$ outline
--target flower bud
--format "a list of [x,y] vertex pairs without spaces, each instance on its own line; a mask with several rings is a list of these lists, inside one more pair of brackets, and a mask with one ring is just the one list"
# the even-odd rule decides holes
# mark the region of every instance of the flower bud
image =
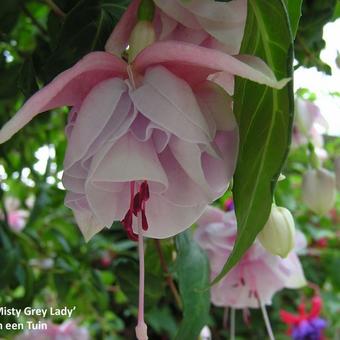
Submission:
[[323,168],[319,168],[317,169],[311,169],[306,172],[303,177],[302,190],[302,197],[305,204],[314,212],[320,214],[324,214],[330,210],[334,206],[336,197],[336,191],[335,174]]
[[335,168],[336,182],[336,186],[337,190],[339,190],[340,192],[340,156],[335,159]]
[[136,56],[144,49],[156,41],[156,36],[154,28],[152,22],[148,21],[138,21],[131,33],[129,43],[128,59],[129,63],[133,62]]
[[199,336],[199,340],[210,340],[212,339],[212,335],[210,330],[208,326],[204,326]]
[[292,215],[289,210],[283,207],[278,207],[273,203],[269,218],[261,232],[258,235],[258,239],[263,247],[269,252],[274,255],[278,255],[283,258],[287,257],[287,256],[294,247],[295,243],[295,226],[294,221]]

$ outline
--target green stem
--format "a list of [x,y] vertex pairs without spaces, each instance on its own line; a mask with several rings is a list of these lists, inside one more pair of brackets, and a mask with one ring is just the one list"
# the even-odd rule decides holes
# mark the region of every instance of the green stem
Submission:
[[154,17],[155,7],[153,0],[142,0],[139,6],[138,11],[138,20],[141,21],[152,21]]

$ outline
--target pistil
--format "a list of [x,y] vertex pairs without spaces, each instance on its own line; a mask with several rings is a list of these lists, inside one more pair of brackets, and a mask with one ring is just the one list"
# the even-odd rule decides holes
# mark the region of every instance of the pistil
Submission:
[[137,213],[138,227],[138,239],[139,261],[139,296],[138,317],[138,321],[137,325],[135,329],[136,333],[137,340],[148,340],[147,331],[147,326],[144,321],[144,285],[145,279],[144,256],[144,245],[143,236],[142,219],[142,215],[141,211]]

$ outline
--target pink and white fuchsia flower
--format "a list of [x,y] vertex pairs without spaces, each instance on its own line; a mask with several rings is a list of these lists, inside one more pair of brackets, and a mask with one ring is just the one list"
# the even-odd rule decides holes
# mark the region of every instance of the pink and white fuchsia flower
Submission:
[[[146,326],[143,319],[144,262],[143,237],[163,238],[172,236],[189,227],[202,213],[206,206],[224,193],[234,172],[238,149],[238,129],[232,111],[232,101],[225,90],[232,92],[234,74],[276,88],[282,88],[288,80],[277,81],[273,73],[260,59],[247,56],[232,57],[212,45],[218,45],[210,35],[235,45],[230,50],[238,51],[243,32],[245,16],[245,0],[238,0],[221,6],[235,7],[236,20],[229,18],[223,26],[224,17],[214,1],[195,0],[185,5],[174,0],[173,5],[183,21],[180,25],[170,17],[172,9],[166,1],[155,1],[167,14],[156,13],[156,20],[162,21],[161,32],[156,33],[159,27],[154,21],[155,35],[152,25],[145,25],[144,43],[130,47],[136,54],[126,63],[121,57],[126,48],[137,21],[136,15],[140,2],[134,1],[112,34],[106,46],[107,52],[94,52],[87,55],[74,66],[61,74],[26,102],[22,109],[0,130],[0,143],[4,142],[38,114],[65,105],[72,107],[66,132],[69,141],[64,163],[63,183],[67,191],[65,202],[73,211],[79,227],[87,240],[105,227],[110,227],[115,220],[121,220],[129,237],[139,241],[140,269],[140,287],[138,324],[136,330],[138,340],[147,339]],[[177,31],[185,29],[191,19],[197,34],[203,37],[201,41],[181,39]],[[161,34],[170,38],[152,43],[154,37],[161,40]],[[185,35],[190,36],[194,32],[189,30]],[[212,75],[215,82],[210,81]]]
[[[264,249],[258,241],[255,241],[237,265],[218,283],[212,287],[211,294],[212,302],[217,306],[227,306],[235,308],[260,308],[260,303],[270,305],[273,295],[280,290],[284,288],[298,288],[302,286],[306,283],[301,265],[294,250],[284,259],[271,254]],[[216,277],[220,272],[232,250],[236,239],[237,227],[236,217],[234,211],[226,212],[213,207],[208,207],[203,214],[197,221],[198,227],[195,233],[195,238],[202,248],[206,251],[210,261],[212,279]],[[297,248],[301,248],[305,246],[305,242],[304,237],[300,234],[297,238]]]
[[[261,308],[264,318],[270,339],[274,339],[265,305],[270,305],[273,295],[284,288],[299,288],[305,285],[306,283],[301,265],[294,250],[287,257],[283,259],[278,256],[273,255],[265,250],[257,240],[255,243],[251,246],[237,265],[233,267],[227,275],[211,288],[211,300],[214,305],[221,307],[232,307],[231,326],[232,339],[234,335],[234,309]],[[221,271],[233,248],[236,239],[237,229],[236,217],[234,211],[224,212],[222,210],[212,207],[208,207],[197,222],[198,226],[195,232],[195,239],[206,252],[209,258],[211,271],[211,279],[214,279]],[[297,234],[296,249],[306,247],[306,242],[302,233]]]
[[[67,192],[65,202],[73,211],[78,224],[87,240],[104,227],[110,227],[115,220],[122,220],[132,208],[134,197],[143,182],[147,181],[150,197],[142,202],[148,221],[148,229],[143,232],[145,236],[159,238],[172,236],[188,227],[200,216],[206,205],[223,194],[234,171],[238,146],[238,134],[230,103],[222,88],[206,80],[209,74],[219,71],[235,74],[277,88],[283,87],[287,80],[277,81],[269,69],[258,68],[221,52],[183,42],[157,42],[144,49],[131,64],[107,52],[94,52],[87,55],[73,67],[61,74],[26,102],[23,108],[0,130],[0,142],[4,142],[20,129],[39,113],[61,106],[72,106],[67,133],[69,140],[65,158],[63,182]],[[137,233],[136,223],[124,225],[128,233]]]

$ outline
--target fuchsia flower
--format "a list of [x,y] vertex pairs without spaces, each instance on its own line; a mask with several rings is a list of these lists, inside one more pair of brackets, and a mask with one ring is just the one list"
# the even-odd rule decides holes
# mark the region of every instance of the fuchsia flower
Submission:
[[50,321],[46,322],[47,326],[47,329],[41,330],[35,330],[27,331],[21,335],[17,336],[15,340],[89,340],[90,338],[89,334],[87,329],[83,327],[79,327],[74,320],[70,320],[60,324],[54,324]]
[[[129,237],[135,240],[140,236],[163,238],[175,235],[193,224],[208,204],[223,195],[234,172],[238,148],[238,129],[232,111],[232,101],[225,90],[233,91],[233,76],[237,75],[276,88],[282,88],[288,80],[277,81],[273,73],[260,59],[248,56],[233,57],[223,52],[226,48],[237,53],[242,37],[245,18],[246,0],[237,0],[227,4],[217,4],[213,1],[196,0],[186,4],[173,0],[170,7],[168,1],[155,2],[164,11],[156,10],[154,25],[157,34],[152,34],[153,25],[144,25],[146,42],[130,47],[134,51],[141,51],[131,63],[126,63],[121,57],[127,46],[132,31],[136,24],[139,1],[133,2],[112,34],[106,45],[106,52],[94,52],[87,55],[74,66],[61,74],[26,102],[22,109],[0,130],[0,144],[7,140],[39,113],[64,105],[72,107],[66,132],[69,141],[64,162],[63,183],[67,191],[65,202],[73,211],[79,227],[87,240],[104,227],[110,227],[115,220],[121,220]],[[136,333],[139,340],[147,339],[146,326],[143,319],[144,261],[143,237],[139,237],[140,277],[139,313]],[[160,40],[172,40],[152,43],[154,35]],[[174,21],[174,13],[178,14],[181,22]]]
[[319,129],[327,130],[328,126],[328,123],[322,115],[320,111],[319,107],[312,102],[301,98],[295,98],[295,119],[293,129],[292,142],[295,147],[306,144],[310,141],[314,145],[315,151],[319,158],[323,160],[327,158],[327,153],[322,146],[324,145],[323,136]]
[[[306,284],[301,265],[297,256],[294,251],[289,254],[287,258],[283,259],[269,253],[262,247],[258,241],[257,240],[245,254],[238,264],[218,283],[211,287],[211,300],[214,305],[237,308],[258,308],[262,305],[270,305],[273,295],[280,290],[284,288],[298,288]],[[206,251],[210,261],[211,271],[211,279],[215,278],[220,272],[232,250],[236,237],[237,228],[235,215],[233,211],[228,212],[224,212],[216,208],[208,207],[197,222],[198,228],[195,233],[195,238],[202,248]],[[300,248],[304,246],[305,240],[301,238],[297,247]]]
[[[157,40],[161,41],[168,40],[181,41],[220,50],[231,55],[238,54],[243,36],[247,13],[247,0],[234,0],[227,3],[217,2],[213,0],[193,0],[189,1],[173,0],[155,0],[156,9],[153,24],[155,28]],[[106,46],[106,50],[120,56],[127,47],[131,33],[137,22],[137,16],[140,0],[134,0],[125,13],[108,40]]]
[[[20,204],[19,200],[13,197],[7,197],[5,200],[5,206],[7,214],[7,219],[8,225],[13,231],[18,232],[22,231],[25,227],[27,219],[29,216],[29,212],[26,210],[19,209],[20,205]],[[0,219],[4,219],[4,216],[3,216],[0,211]]]
[[306,308],[304,303],[301,303],[298,307],[298,315],[290,313],[281,309],[280,315],[283,322],[289,326],[288,333],[295,340],[324,340],[323,331],[327,327],[327,322],[323,319],[319,317],[322,307],[322,301],[320,296],[315,296],[312,300],[312,305],[310,311],[306,313]]
[[[131,209],[135,193],[140,190],[140,184],[147,180],[150,196],[143,204],[149,227],[143,232],[144,236],[159,238],[169,237],[187,228],[199,217],[206,205],[223,194],[234,171],[238,146],[237,128],[227,96],[222,88],[206,80],[209,74],[219,71],[235,74],[275,87],[282,87],[288,80],[277,81],[271,72],[261,64],[259,68],[218,51],[182,42],[157,42],[143,50],[130,66],[123,60],[107,52],[94,52],[87,55],[73,67],[61,74],[26,102],[24,106],[0,131],[0,142],[4,142],[20,129],[39,113],[64,105],[73,106],[67,130],[69,141],[64,163],[63,183],[67,191],[65,202],[73,211],[76,219],[86,239],[90,238],[104,227],[110,227],[114,220],[122,220]],[[137,233],[136,224],[129,221],[125,224],[128,234]]]

